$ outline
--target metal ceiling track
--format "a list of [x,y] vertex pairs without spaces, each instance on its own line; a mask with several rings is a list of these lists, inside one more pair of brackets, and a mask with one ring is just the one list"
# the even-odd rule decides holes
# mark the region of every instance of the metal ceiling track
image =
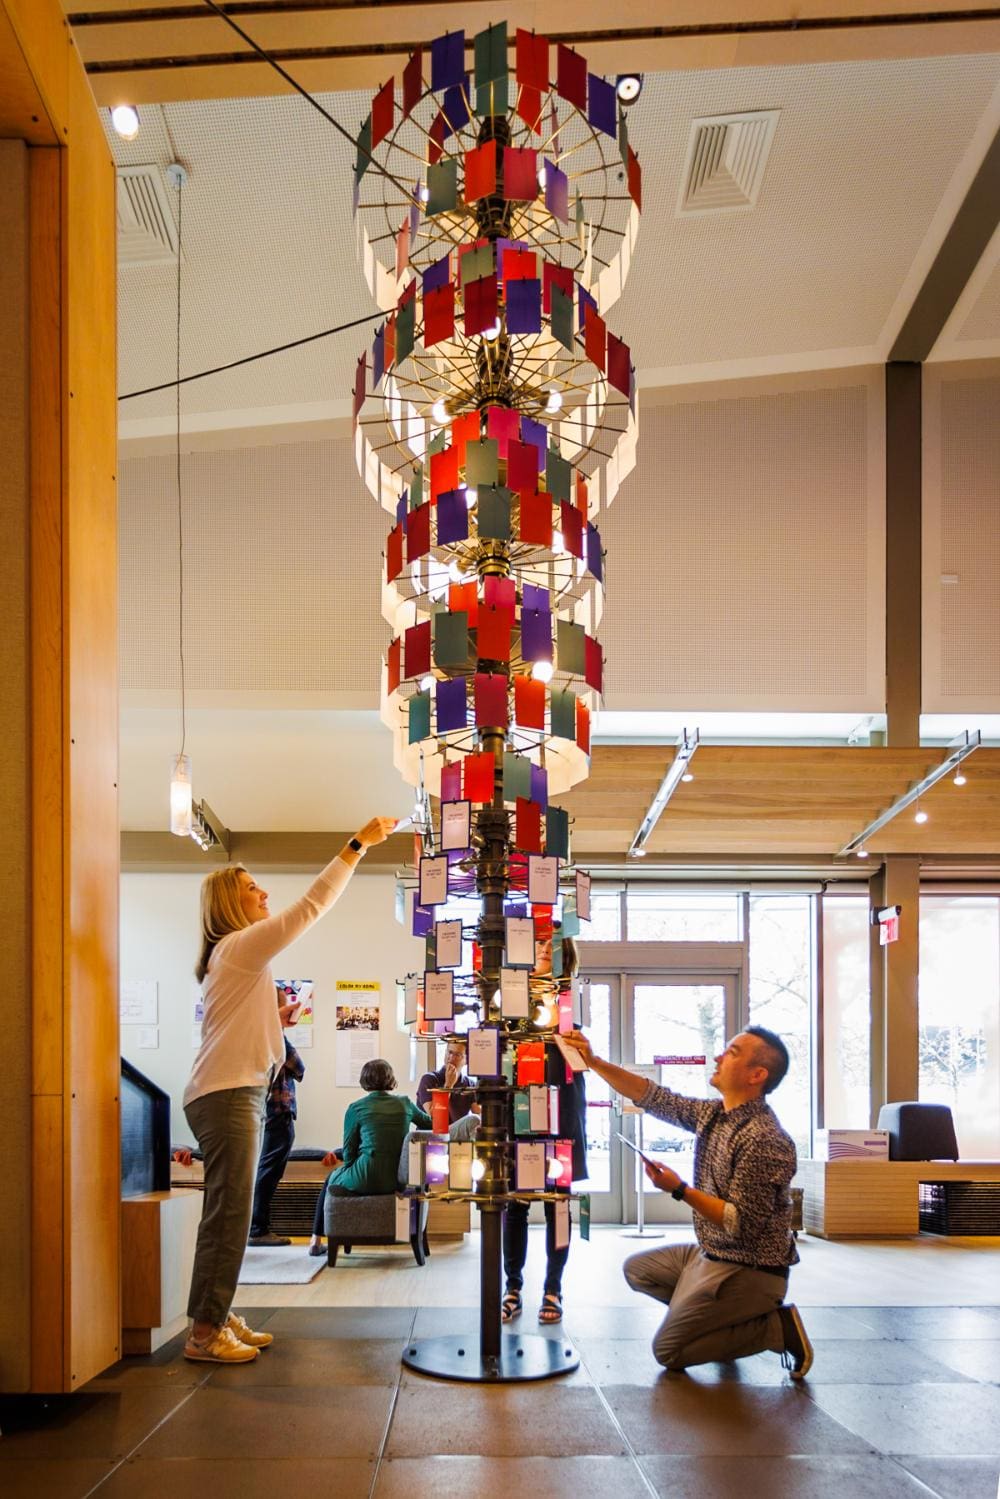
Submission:
[[951,742],[949,752],[943,761],[920,780],[838,851],[838,859],[855,855],[884,827],[903,811],[914,804],[936,784],[959,767],[965,759],[981,746],[981,735],[979,730],[964,732]]

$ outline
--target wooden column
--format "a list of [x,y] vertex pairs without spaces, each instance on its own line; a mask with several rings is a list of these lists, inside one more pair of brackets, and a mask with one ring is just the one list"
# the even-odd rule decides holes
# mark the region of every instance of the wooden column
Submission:
[[915,855],[891,855],[871,884],[871,908],[894,905],[902,907],[899,940],[881,948],[877,928],[871,928],[871,983],[872,1005],[871,1057],[871,1101],[873,1126],[883,1102],[916,1100],[918,1096],[919,1047],[918,1034],[919,922],[920,858]]
[[886,364],[886,677],[887,743],[890,747],[919,745],[922,640],[921,635],[921,517],[922,495],[921,450],[921,364],[894,362]]
[[[5,757],[11,767],[0,782],[5,829],[14,829],[20,923],[4,935],[24,934],[23,975],[0,1004],[0,1064],[30,1095],[30,1130],[16,1168],[0,1175],[6,1241],[0,1269],[0,1368],[2,1392],[76,1390],[117,1357],[120,1342],[119,1141],[117,986],[118,849],[117,824],[115,173],[93,98],[57,0],[0,0],[0,135],[6,136],[4,186],[10,189],[12,152],[24,159],[23,223],[5,191],[0,224],[5,256],[13,227],[14,259],[4,267],[0,308],[5,418],[17,408],[24,443],[3,446],[5,545],[23,549],[20,568],[7,557],[3,647]],[[14,358],[18,323],[26,329],[26,360]],[[26,483],[14,483],[20,452],[24,451]]]

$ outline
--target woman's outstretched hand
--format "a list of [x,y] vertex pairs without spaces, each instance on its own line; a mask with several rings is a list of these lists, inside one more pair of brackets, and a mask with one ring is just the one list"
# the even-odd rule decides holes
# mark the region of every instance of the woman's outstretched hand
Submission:
[[386,840],[395,828],[398,819],[377,817],[372,819],[354,835],[365,848],[379,844]]

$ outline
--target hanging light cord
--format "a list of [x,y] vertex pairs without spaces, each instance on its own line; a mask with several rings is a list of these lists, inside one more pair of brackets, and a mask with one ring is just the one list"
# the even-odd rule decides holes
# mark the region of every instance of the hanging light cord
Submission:
[[179,176],[176,184],[178,197],[176,287],[176,372],[175,395],[176,433],[176,477],[178,536],[179,594],[179,630],[178,634],[180,669],[182,734],[180,756],[184,756],[186,741],[186,693],[184,643],[184,544],[181,445],[181,274],[183,177]]

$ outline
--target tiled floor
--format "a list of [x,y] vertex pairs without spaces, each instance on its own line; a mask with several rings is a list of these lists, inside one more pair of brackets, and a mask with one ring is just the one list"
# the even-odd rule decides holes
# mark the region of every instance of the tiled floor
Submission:
[[803,1387],[788,1382],[775,1355],[668,1376],[653,1361],[648,1345],[658,1309],[635,1299],[627,1308],[569,1305],[564,1331],[582,1354],[579,1370],[546,1384],[493,1387],[439,1383],[403,1369],[398,1357],[405,1338],[474,1326],[475,1313],[460,1308],[306,1307],[251,1310],[251,1320],[275,1333],[276,1343],[252,1365],[219,1370],[184,1363],[179,1339],[154,1356],[118,1364],[74,1397],[47,1403],[0,1403],[0,1492],[8,1499],[200,1499],[273,1499],[278,1493],[344,1499],[409,1499],[414,1494],[530,1493],[533,1499],[755,1499],[927,1499],[997,1499],[1000,1464],[1000,1310],[990,1307],[813,1307],[805,1315],[816,1345],[816,1367]]

